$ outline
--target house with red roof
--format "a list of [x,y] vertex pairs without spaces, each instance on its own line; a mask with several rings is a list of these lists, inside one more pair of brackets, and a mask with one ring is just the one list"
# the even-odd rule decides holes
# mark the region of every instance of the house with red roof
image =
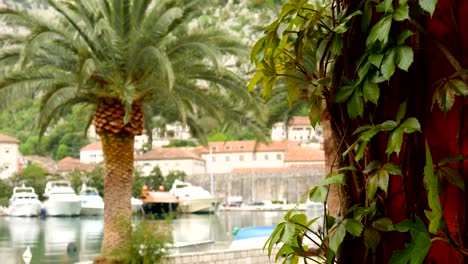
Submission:
[[21,155],[19,151],[19,142],[16,138],[2,134],[0,134],[0,179],[5,179],[11,176],[19,171],[21,160]]
[[102,143],[101,141],[97,141],[92,143],[85,146],[80,149],[80,162],[88,164],[94,163],[95,164],[102,162],[104,158],[103,159]]
[[159,167],[163,175],[167,175],[172,171],[182,171],[189,175],[206,174],[206,164],[205,160],[201,158],[197,151],[197,148],[179,147],[164,148],[158,147],[160,148],[155,148],[145,153],[139,155],[135,155],[135,166],[142,170],[143,175],[149,175],[154,167]]
[[303,143],[313,142],[316,143],[323,143],[322,130],[320,126],[315,129],[312,127],[308,116],[295,116],[288,119],[287,123],[283,122],[278,122],[274,124],[271,130],[271,137],[272,141],[289,140],[299,141]]

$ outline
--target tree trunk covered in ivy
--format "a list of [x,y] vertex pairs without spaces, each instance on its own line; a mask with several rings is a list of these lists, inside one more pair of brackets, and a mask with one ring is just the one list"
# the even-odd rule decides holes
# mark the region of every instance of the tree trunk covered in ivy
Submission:
[[[325,234],[316,233],[320,241],[314,244],[321,248],[318,258],[326,263],[468,263],[467,196],[465,189],[468,178],[468,69],[468,0],[379,0],[366,0],[295,1],[291,0],[284,5],[277,19],[266,28],[264,37],[253,46],[252,57],[258,71],[247,86],[251,89],[260,82],[266,94],[271,94],[278,79],[286,78],[289,100],[307,100],[310,106],[309,116],[313,125],[325,116],[325,126],[330,125],[333,137],[325,142],[333,144],[325,147],[328,167],[330,172],[320,184],[311,188],[307,196],[314,202],[325,202],[338,189],[340,208],[329,206]],[[286,260],[296,264],[299,258],[309,259],[310,253],[300,243],[308,245],[311,222],[303,215],[287,214],[284,222],[277,226],[268,243],[269,251],[275,244],[284,243],[277,256],[284,255]],[[334,146],[339,155],[332,155]]]
[[[468,156],[468,110],[466,98],[455,100],[453,107],[445,114],[433,99],[439,81],[450,76],[457,71],[442,49],[447,49],[460,63],[462,68],[468,68],[468,1],[440,0],[433,16],[421,15],[413,23],[407,22],[399,24],[399,30],[392,32],[394,37],[405,28],[417,33],[409,40],[414,51],[414,62],[407,72],[399,71],[395,73],[390,81],[381,86],[379,104],[373,108],[366,109],[373,119],[372,123],[382,123],[388,120],[394,120],[400,104],[406,101],[406,117],[415,117],[419,120],[423,133],[408,134],[403,140],[399,155],[391,154],[388,160],[386,151],[388,135],[380,135],[366,147],[364,166],[373,160],[390,161],[400,166],[403,176],[390,175],[387,195],[381,194],[382,198],[379,202],[385,210],[384,214],[391,219],[393,223],[399,223],[406,219],[413,219],[417,215],[422,219],[426,219],[424,210],[428,210],[427,191],[424,187],[423,174],[425,163],[425,139],[429,144],[434,164],[444,158],[451,156]],[[433,242],[426,258],[426,263],[468,263],[467,255],[461,254],[457,247],[462,246],[468,249],[467,220],[467,193],[451,184],[446,180],[442,180],[440,198],[446,227],[442,227],[442,231],[446,232],[448,239],[454,241],[456,245],[443,240]],[[358,238],[347,237],[342,244],[340,258],[342,263],[387,263],[395,252],[405,248],[404,244],[412,241],[409,233],[387,232],[382,234],[382,238],[374,256],[365,246],[365,236]],[[353,120],[345,115],[341,105],[331,103],[327,106],[332,116],[332,127],[336,142],[345,139],[341,151],[345,151],[358,137],[352,133],[359,127],[369,122],[360,118]],[[356,43],[365,43],[365,38],[358,29],[349,34],[348,43],[343,46],[344,55],[336,65],[343,70],[336,70],[336,75],[352,76],[356,70],[356,62],[362,52]],[[346,174],[348,205],[365,204],[366,175],[358,172],[351,172]],[[468,182],[468,162],[464,160],[448,164],[461,175],[466,186]],[[348,158],[340,159],[341,167],[358,164]]]

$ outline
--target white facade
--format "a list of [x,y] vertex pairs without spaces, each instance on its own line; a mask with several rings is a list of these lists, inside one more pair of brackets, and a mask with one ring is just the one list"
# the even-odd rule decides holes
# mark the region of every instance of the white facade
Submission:
[[304,142],[310,142],[323,143],[322,130],[320,126],[315,129],[311,126],[310,121],[308,117],[292,117],[288,122],[287,127],[284,122],[278,122],[273,125],[271,132],[271,138],[273,141],[286,140],[290,140]]
[[19,167],[21,156],[19,149],[19,141],[15,138],[0,134],[0,179],[5,179],[11,176],[19,171]]
[[103,156],[102,143],[99,141],[90,144],[80,149],[80,162],[88,164],[94,164],[102,162],[104,160]]
[[184,148],[156,148],[144,154],[135,156],[135,166],[141,169],[144,176],[148,176],[155,167],[159,167],[163,175],[166,175],[173,171],[182,171],[189,175],[206,174],[206,162],[195,153],[196,148]]

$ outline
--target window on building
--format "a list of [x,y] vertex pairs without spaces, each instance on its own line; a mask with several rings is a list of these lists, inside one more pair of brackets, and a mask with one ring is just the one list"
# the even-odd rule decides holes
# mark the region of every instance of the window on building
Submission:
[[213,156],[211,160],[213,161],[211,162],[216,162],[216,157]]
[[257,153],[253,153],[252,156],[252,160],[255,161],[257,159],[256,154]]
[[180,162],[176,161],[175,164],[175,166],[180,166]]
[[143,166],[150,166],[151,164],[146,162],[146,163],[143,164]]
[[228,162],[230,161],[230,156],[225,156],[225,161]]
[[244,150],[245,147],[242,145],[240,147],[241,150]]
[[217,147],[215,146],[210,149],[213,151],[213,152],[217,150]]
[[225,146],[225,150],[231,150],[231,146]]
[[264,157],[265,160],[268,160],[269,158],[268,154],[265,154]]
[[281,154],[277,154],[277,160],[281,160],[282,159],[282,155]]
[[240,161],[244,161],[244,155],[240,155],[239,158]]

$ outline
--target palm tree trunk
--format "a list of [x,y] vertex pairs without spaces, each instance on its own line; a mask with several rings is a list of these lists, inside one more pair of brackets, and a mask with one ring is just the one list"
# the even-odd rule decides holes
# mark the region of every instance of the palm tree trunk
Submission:
[[130,233],[131,205],[132,186],[134,165],[134,135],[127,133],[111,134],[113,133],[105,133],[101,135],[103,148],[105,169],[104,188],[104,232],[102,244],[101,253],[104,256],[117,253],[125,247],[125,243]]

